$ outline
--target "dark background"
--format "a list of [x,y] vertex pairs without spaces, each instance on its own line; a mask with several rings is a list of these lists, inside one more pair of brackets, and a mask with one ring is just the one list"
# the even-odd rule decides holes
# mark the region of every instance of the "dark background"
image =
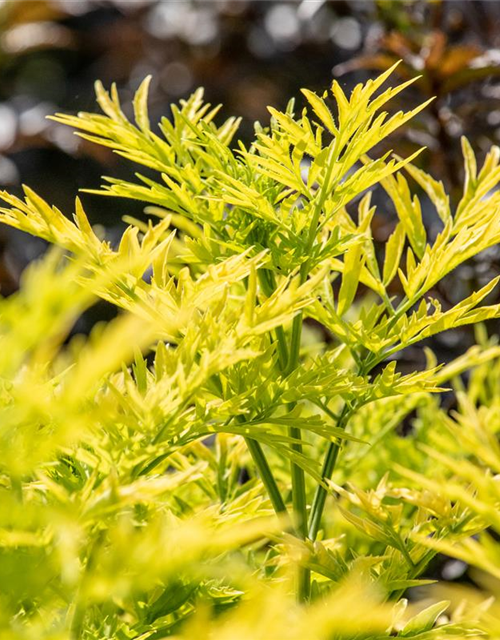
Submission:
[[[126,109],[145,75],[152,74],[150,105],[152,122],[169,113],[169,106],[202,85],[210,102],[224,105],[220,116],[243,115],[240,136],[249,141],[255,121],[268,122],[267,104],[284,109],[290,97],[296,97],[298,110],[303,104],[300,87],[324,91],[335,77],[346,89],[379,73],[401,58],[393,83],[420,75],[418,82],[394,99],[391,109],[411,109],[432,95],[438,98],[406,127],[391,136],[389,146],[403,156],[424,145],[428,148],[418,159],[421,166],[445,182],[454,202],[460,198],[462,181],[460,135],[467,135],[481,160],[489,147],[500,139],[500,2],[463,0],[450,1],[298,0],[291,2],[239,0],[0,0],[0,187],[19,194],[24,182],[70,216],[77,189],[98,187],[101,174],[131,178],[134,168],[106,149],[80,140],[67,128],[47,120],[45,116],[60,111],[96,110],[93,83],[100,78],[106,86],[116,81]],[[446,309],[485,283],[500,272],[500,252],[496,246],[450,275],[432,294]],[[17,290],[23,267],[44,250],[44,243],[0,225],[0,291],[5,296]],[[84,205],[92,223],[104,226],[110,240],[120,237],[123,214],[143,215],[141,203],[108,199],[83,194]],[[471,329],[441,334],[429,343],[443,361],[459,354],[475,340]],[[394,215],[388,203],[379,194],[379,211],[374,222],[374,238],[381,246],[393,229]],[[80,323],[79,331],[113,311],[102,303]],[[440,230],[436,218],[424,197],[424,215],[431,239]],[[409,354],[408,366],[422,365],[424,352],[419,348]],[[489,323],[490,332],[499,333],[499,323]]]
[[[246,141],[252,136],[254,121],[268,122],[267,104],[283,109],[291,97],[296,96],[298,109],[304,104],[298,90],[302,87],[323,91],[336,77],[347,90],[401,59],[394,82],[420,76],[416,84],[395,99],[392,109],[410,109],[431,96],[438,96],[431,106],[390,139],[390,146],[403,156],[423,145],[428,146],[417,162],[445,182],[454,202],[460,198],[462,179],[460,135],[467,134],[480,158],[500,137],[500,1],[364,1],[298,0],[291,2],[243,0],[0,0],[0,187],[18,193],[25,182],[70,216],[77,189],[98,187],[101,174],[130,177],[134,169],[108,150],[82,141],[68,129],[45,119],[49,113],[96,109],[93,84],[99,78],[108,86],[115,81],[127,106],[144,75],[153,74],[150,99],[152,122],[169,112],[169,106],[202,85],[210,102],[224,104],[222,115],[243,115],[241,135]],[[4,296],[16,291],[23,267],[45,249],[42,242],[0,226],[0,287]],[[447,308],[499,273],[500,254],[495,247],[455,272],[432,294]],[[142,215],[142,204],[83,195],[84,204],[93,224],[103,225],[112,240],[121,234],[123,214]],[[445,333],[431,343],[441,359],[452,358],[474,340],[470,330]],[[394,216],[382,197],[373,229],[376,241],[383,244],[392,229]],[[431,239],[437,232],[436,218],[427,206],[424,211]],[[420,348],[410,355],[412,365],[423,360]],[[106,312],[105,306],[99,306],[96,317]],[[494,324],[489,328],[496,333],[500,327]]]

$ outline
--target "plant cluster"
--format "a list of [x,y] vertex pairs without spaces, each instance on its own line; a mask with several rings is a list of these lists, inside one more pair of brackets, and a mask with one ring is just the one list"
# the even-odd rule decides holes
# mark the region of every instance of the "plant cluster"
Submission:
[[[493,147],[479,170],[469,142],[463,140],[466,180],[460,205],[453,211],[443,186],[405,159],[375,153],[378,144],[427,105],[389,117],[383,106],[410,83],[383,90],[392,69],[346,95],[336,81],[323,97],[304,89],[308,107],[296,116],[292,102],[284,113],[271,109],[270,127],[257,126],[254,144],[233,143],[239,120],[216,124],[216,112],[198,90],[153,129],[147,113],[147,79],[135,94],[133,120],[124,113],[114,86],[109,93],[98,82],[96,95],[103,114],[57,115],[56,120],[141,167],[133,183],[107,177],[99,194],[149,203],[150,223],[131,220],[116,248],[96,233],[77,199],[72,221],[26,186],[24,199],[3,192],[0,221],[59,246],[26,271],[20,292],[0,302],[0,493],[0,638],[93,639],[222,638],[303,639],[474,636],[495,631],[495,607],[474,593],[457,605],[457,598],[408,605],[407,589],[426,586],[425,572],[438,551],[453,555],[497,578],[499,548],[489,532],[498,529],[499,418],[499,346],[478,330],[478,345],[443,368],[430,351],[422,371],[398,372],[397,358],[403,350],[439,332],[500,317],[500,306],[486,304],[498,278],[449,309],[429,297],[429,291],[457,266],[500,241],[500,149]],[[393,203],[398,221],[381,257],[372,242],[372,190],[380,184]],[[76,321],[99,298],[120,309],[117,319],[95,327],[88,338],[71,333]],[[423,197],[430,200],[442,225],[437,236],[429,239],[421,215]],[[458,408],[453,415],[440,406],[440,394],[451,385],[456,389]],[[467,388],[459,376],[472,369]],[[400,427],[415,416],[404,438]]]

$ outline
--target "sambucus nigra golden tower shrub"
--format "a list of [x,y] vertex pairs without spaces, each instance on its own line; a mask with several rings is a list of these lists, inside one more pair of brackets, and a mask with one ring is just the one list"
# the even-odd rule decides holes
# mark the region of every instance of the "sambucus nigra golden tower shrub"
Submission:
[[[204,103],[201,89],[172,110],[172,117],[151,128],[146,104],[148,79],[140,86],[134,101],[134,123],[123,114],[115,87],[108,94],[98,82],[96,95],[103,114],[58,115],[55,119],[149,171],[132,182],[106,178],[101,194],[146,202],[158,222],[131,221],[117,249],[96,235],[77,199],[73,222],[26,187],[24,200],[2,192],[1,221],[61,247],[27,270],[20,292],[0,302],[0,636],[7,638],[204,638],[301,639],[464,636],[478,634],[478,608],[443,619],[449,602],[438,601],[416,615],[403,596],[408,588],[428,583],[421,577],[438,550],[471,561],[472,549],[483,549],[481,569],[493,566],[487,539],[470,537],[497,524],[493,472],[500,472],[496,424],[498,412],[498,346],[486,339],[443,369],[429,352],[427,369],[402,375],[392,356],[438,332],[500,316],[500,306],[484,304],[497,279],[447,310],[429,295],[435,285],[458,265],[500,241],[499,149],[493,147],[480,170],[467,140],[462,140],[466,175],[462,200],[453,211],[443,185],[412,165],[412,158],[377,157],[373,148],[427,105],[390,116],[382,108],[410,83],[383,90],[391,70],[346,96],[337,82],[332,84],[333,112],[322,97],[304,89],[308,106],[300,115],[272,110],[270,128],[256,127],[255,141],[248,147],[234,141],[238,119],[216,124],[218,109]],[[371,236],[372,189],[379,184],[389,194],[398,218],[380,261]],[[90,337],[65,340],[78,316],[99,297],[123,310],[116,320],[95,328]],[[454,418],[440,408],[438,392],[469,368],[475,369],[469,389],[458,386],[459,410]],[[426,193],[440,221],[440,234],[428,241],[418,193]],[[397,434],[397,427],[416,411],[415,429],[404,439]],[[473,479],[481,479],[481,500],[477,500]],[[474,417],[480,404],[487,423]],[[396,281],[402,295],[390,294]]]

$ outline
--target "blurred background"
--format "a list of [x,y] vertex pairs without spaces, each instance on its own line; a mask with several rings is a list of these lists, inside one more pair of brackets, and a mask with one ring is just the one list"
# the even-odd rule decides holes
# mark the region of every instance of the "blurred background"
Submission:
[[[419,80],[392,103],[392,109],[410,109],[431,96],[437,97],[430,107],[390,139],[391,148],[404,156],[423,144],[429,149],[418,158],[422,166],[444,181],[455,202],[460,197],[462,178],[460,135],[467,134],[479,156],[500,139],[500,1],[442,0],[297,0],[290,2],[241,0],[0,0],[0,187],[18,193],[25,182],[70,216],[77,189],[98,187],[101,174],[130,177],[134,169],[108,150],[78,139],[69,129],[45,119],[51,113],[96,109],[93,84],[99,78],[108,86],[115,81],[126,106],[145,74],[153,74],[150,100],[152,121],[169,112],[169,106],[202,85],[210,102],[224,104],[222,115],[243,115],[241,138],[251,138],[255,121],[268,122],[267,104],[283,109],[293,95],[301,108],[300,87],[323,91],[336,77],[346,89],[382,71],[401,58],[395,81],[420,76]],[[43,243],[0,226],[0,290],[4,296],[16,290],[23,267],[44,249]],[[500,253],[496,247],[450,276],[443,287],[432,293],[446,306],[464,297],[500,271]],[[110,238],[119,237],[123,214],[141,215],[142,204],[83,195],[84,203],[92,222],[104,226]],[[440,336],[434,346],[448,359],[474,339],[466,330]],[[386,241],[394,223],[383,202],[373,230],[377,241]],[[424,210],[432,238],[434,217]]]
[[[130,178],[135,169],[110,151],[77,138],[72,131],[45,118],[58,111],[96,110],[93,84],[99,78],[107,86],[116,81],[124,104],[129,106],[136,88],[147,73],[153,76],[150,98],[152,122],[169,113],[169,106],[202,85],[210,102],[224,104],[221,116],[243,115],[240,136],[247,141],[253,136],[254,122],[268,123],[267,104],[283,109],[294,95],[299,109],[303,104],[299,90],[302,86],[323,92],[335,77],[347,90],[401,60],[394,82],[420,76],[418,81],[391,103],[394,110],[412,108],[432,95],[437,99],[406,127],[390,137],[390,147],[403,156],[424,145],[428,148],[418,159],[421,166],[445,182],[454,202],[460,198],[462,181],[461,134],[467,136],[481,159],[490,146],[500,141],[500,2],[475,0],[295,0],[290,2],[263,0],[0,0],[0,187],[18,194],[24,182],[70,216],[78,189],[99,187],[101,175]],[[500,251],[495,247],[449,276],[432,294],[445,308],[466,296],[500,272]],[[44,250],[44,243],[0,225],[0,291],[5,296],[17,290],[23,267]],[[84,205],[93,224],[102,225],[111,239],[120,237],[125,213],[141,217],[142,204],[83,194]],[[430,343],[441,360],[449,360],[475,340],[471,330],[442,333]],[[381,198],[374,226],[375,241],[383,243],[393,229],[394,216]],[[97,319],[110,316],[114,309],[102,303],[92,310],[77,329],[85,330]],[[428,205],[424,212],[431,238],[440,230]],[[417,348],[409,357],[408,366],[423,365],[423,351]],[[499,323],[489,329],[499,334]]]
[[[293,95],[301,108],[300,87],[323,91],[336,77],[347,90],[400,60],[396,81],[421,76],[412,88],[401,94],[391,107],[409,109],[431,96],[438,97],[429,108],[391,138],[390,146],[403,156],[423,145],[429,149],[418,158],[421,165],[445,182],[455,201],[460,197],[462,178],[460,135],[467,134],[480,157],[500,138],[500,1],[298,0],[291,2],[243,0],[0,0],[0,187],[17,193],[25,182],[69,215],[77,189],[99,186],[101,174],[130,177],[134,169],[107,150],[76,138],[70,130],[45,119],[51,113],[96,109],[93,84],[99,78],[107,85],[117,82],[124,104],[128,104],[144,75],[153,74],[150,100],[152,121],[169,112],[169,106],[202,85],[210,102],[224,104],[222,115],[243,115],[241,138],[251,139],[255,121],[268,122],[267,104],[283,109]],[[43,243],[0,226],[0,288],[4,296],[16,290],[23,267],[43,250]],[[461,270],[436,294],[445,305],[463,297],[499,272],[500,254],[496,248]],[[83,196],[92,223],[104,226],[112,239],[120,234],[123,214],[141,215],[141,204]],[[384,242],[391,230],[394,219],[381,208],[374,230],[377,241]],[[438,347],[447,351],[469,339],[466,333],[443,334]],[[427,216],[432,237],[433,215]]]
[[[153,74],[151,97],[152,121],[169,112],[169,104],[186,96],[200,85],[205,87],[207,100],[225,105],[223,115],[243,115],[242,138],[252,137],[254,121],[268,122],[267,105],[284,108],[290,97],[296,96],[301,107],[300,87],[323,91],[335,76],[347,89],[401,59],[399,80],[421,75],[413,89],[403,93],[393,108],[411,108],[431,95],[438,99],[407,128],[391,138],[391,146],[403,156],[423,144],[430,149],[418,160],[437,177],[444,180],[455,198],[459,197],[461,180],[460,135],[467,135],[481,156],[500,136],[500,1],[296,0],[292,2],[229,0],[0,0],[0,187],[17,192],[24,182],[70,215],[78,188],[99,186],[101,174],[126,175],[132,172],[115,154],[74,137],[71,131],[46,119],[47,114],[95,109],[93,82],[99,78],[107,85],[116,81],[125,104],[130,101],[143,76]],[[41,243],[0,227],[0,286],[4,295],[16,289],[23,266],[43,249]],[[105,226],[111,235],[119,232],[123,213],[140,214],[141,206],[84,195],[85,204],[93,222]],[[460,275],[458,297],[497,270],[497,251]],[[391,230],[391,220],[380,216],[375,233],[382,242]]]
[[[499,1],[305,0],[282,2],[263,0],[0,0],[0,187],[18,194],[24,182],[70,216],[78,189],[99,187],[101,174],[129,178],[134,170],[112,152],[76,138],[69,129],[45,119],[48,114],[96,109],[93,85],[98,78],[107,86],[116,81],[124,104],[130,103],[136,88],[147,73],[153,76],[150,99],[152,122],[169,113],[169,106],[202,85],[210,102],[224,104],[222,115],[243,115],[241,137],[248,141],[253,134],[255,120],[268,123],[267,104],[283,109],[291,97],[296,96],[299,109],[303,104],[298,90],[303,87],[323,92],[335,77],[346,89],[375,75],[400,59],[396,81],[420,76],[419,80],[393,102],[392,109],[410,109],[431,96],[437,97],[430,107],[390,138],[390,146],[403,157],[424,144],[427,148],[417,162],[445,183],[455,203],[460,197],[463,178],[459,136],[466,134],[481,159],[492,144],[500,143],[500,5]],[[497,246],[450,275],[432,294],[446,309],[500,273],[500,253]],[[0,226],[0,291],[4,296],[16,291],[23,267],[45,249],[42,242]],[[91,223],[103,226],[111,239],[120,236],[123,214],[141,215],[142,204],[82,195]],[[437,335],[430,344],[442,362],[461,354],[475,339],[470,329]],[[374,226],[375,240],[384,243],[391,231],[395,220],[382,197]],[[446,579],[461,578],[466,567],[454,562],[441,562],[435,572]],[[100,303],[84,319],[79,329],[85,330],[97,319],[112,315],[112,308]],[[421,347],[407,354],[400,367],[422,366],[424,359]],[[428,205],[424,212],[431,237],[438,232]],[[487,327],[493,333],[500,333],[499,323]]]

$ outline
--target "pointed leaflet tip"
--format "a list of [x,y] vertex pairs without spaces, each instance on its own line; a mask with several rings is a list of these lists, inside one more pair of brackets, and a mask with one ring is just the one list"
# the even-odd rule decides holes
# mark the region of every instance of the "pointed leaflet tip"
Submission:
[[150,124],[147,104],[149,88],[152,78],[149,74],[141,83],[135,95],[133,102],[135,120],[140,129],[146,134],[150,133]]

